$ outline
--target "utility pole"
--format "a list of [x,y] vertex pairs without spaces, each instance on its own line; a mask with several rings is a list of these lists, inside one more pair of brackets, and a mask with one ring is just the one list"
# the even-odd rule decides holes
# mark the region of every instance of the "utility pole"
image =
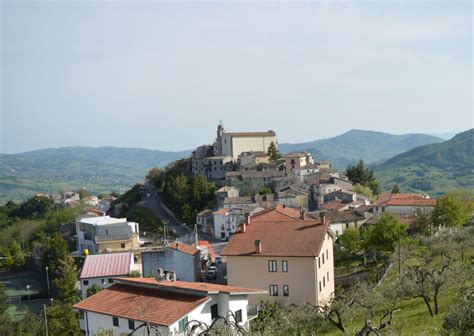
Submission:
[[198,243],[198,234],[197,227],[197,223],[195,223],[195,245],[197,249]]
[[401,274],[401,263],[400,246],[400,228],[398,228],[398,268],[399,278]]
[[44,315],[45,321],[45,335],[48,336],[48,326],[47,317],[46,306],[47,305],[43,304]]
[[45,267],[46,273],[47,284],[48,298],[50,298],[50,286],[49,279],[48,266]]

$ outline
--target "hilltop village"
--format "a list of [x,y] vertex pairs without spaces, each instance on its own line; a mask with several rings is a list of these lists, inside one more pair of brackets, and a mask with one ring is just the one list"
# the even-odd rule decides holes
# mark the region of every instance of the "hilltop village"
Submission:
[[[329,162],[319,160],[304,150],[281,155],[276,131],[246,132],[228,132],[220,122],[214,143],[197,147],[189,158],[175,162],[155,175],[150,172],[146,182],[139,184],[123,195],[96,196],[70,192],[57,195],[38,195],[35,202],[45,202],[56,208],[78,210],[74,223],[61,225],[62,236],[69,241],[72,258],[78,266],[76,288],[81,298],[68,301],[78,318],[77,327],[83,335],[131,335],[144,332],[148,335],[195,335],[219,333],[216,328],[225,328],[232,335],[249,334],[266,329],[262,315],[273,304],[288,312],[299,307],[318,307],[314,313],[321,321],[321,327],[343,331],[347,327],[334,320],[345,294],[361,282],[379,286],[396,263],[401,270],[401,246],[412,235],[434,232],[433,223],[441,227],[450,225],[437,222],[441,205],[445,200],[432,198],[427,194],[400,193],[396,188],[390,193],[380,193],[370,170],[360,162],[339,173]],[[175,189],[163,179],[166,173],[183,184],[193,183],[188,193],[201,202],[185,204],[193,222],[184,223],[175,206],[164,194],[165,187]],[[389,326],[397,307],[388,309],[380,323]],[[364,324],[358,323],[362,335],[369,335],[366,318]],[[202,202],[200,190],[204,190],[209,199]],[[177,196],[185,200],[188,196],[177,191]],[[417,295],[407,294],[407,301]],[[396,250],[399,259],[392,259]],[[48,298],[51,291],[48,277]],[[128,214],[135,219],[125,218]]]

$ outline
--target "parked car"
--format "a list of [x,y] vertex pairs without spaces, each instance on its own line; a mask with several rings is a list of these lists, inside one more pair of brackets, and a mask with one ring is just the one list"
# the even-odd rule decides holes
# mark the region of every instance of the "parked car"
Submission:
[[206,278],[209,280],[216,280],[217,277],[217,273],[215,269],[210,269],[207,271]]
[[222,262],[222,257],[221,256],[217,256],[216,255],[215,260],[217,264],[221,264]]
[[218,266],[219,265],[215,262],[211,262],[208,268],[208,270],[217,270]]

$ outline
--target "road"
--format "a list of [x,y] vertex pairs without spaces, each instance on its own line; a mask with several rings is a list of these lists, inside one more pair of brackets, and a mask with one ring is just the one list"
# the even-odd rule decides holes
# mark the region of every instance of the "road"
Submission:
[[139,206],[144,207],[148,209],[159,219],[163,222],[167,223],[168,229],[168,233],[176,232],[176,238],[183,242],[190,243],[194,241],[193,231],[188,227],[180,222],[168,213],[162,206],[161,200],[159,195],[154,185],[148,181],[144,185],[144,193],[142,201],[138,203]]

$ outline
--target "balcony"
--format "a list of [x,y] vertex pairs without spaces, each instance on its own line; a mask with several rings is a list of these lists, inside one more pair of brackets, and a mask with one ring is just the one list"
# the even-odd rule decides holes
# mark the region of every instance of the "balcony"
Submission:
[[259,310],[257,305],[256,305],[251,304],[247,305],[247,317],[248,321],[255,319],[258,315]]

